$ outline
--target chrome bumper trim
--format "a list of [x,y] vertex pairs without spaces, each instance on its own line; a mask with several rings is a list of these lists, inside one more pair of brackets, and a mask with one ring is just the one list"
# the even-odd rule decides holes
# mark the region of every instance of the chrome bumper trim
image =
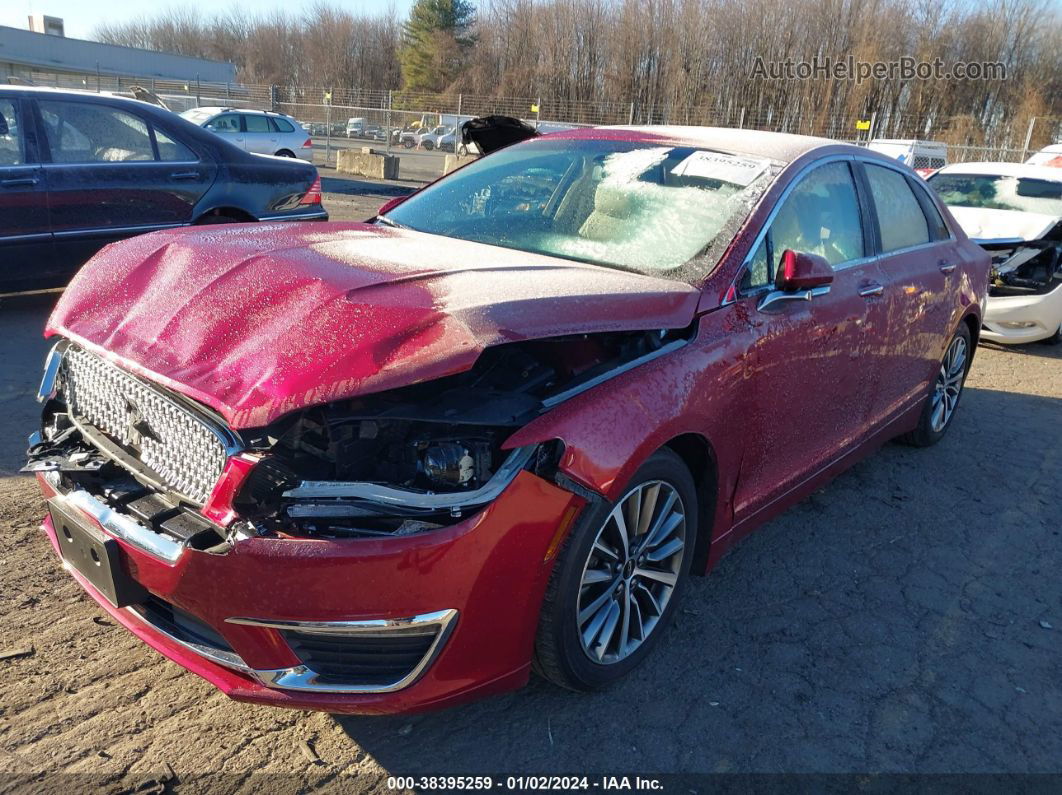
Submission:
[[219,649],[185,640],[168,632],[138,610],[136,605],[123,608],[148,626],[171,641],[196,654],[222,666],[250,675],[256,674],[237,654]]
[[44,373],[37,395],[38,402],[45,402],[55,397],[57,393],[57,381],[63,356],[63,351],[60,346],[66,347],[63,342],[58,342],[51,348],[46,358]]
[[70,492],[57,494],[53,499],[92,518],[110,534],[151,555],[169,564],[177,562],[184,550],[183,545],[149,529],[127,516],[116,512],[87,491],[76,489]]
[[289,690],[341,694],[365,694],[394,692],[409,686],[422,676],[439,655],[455,625],[459,611],[448,609],[401,619],[323,622],[277,621],[234,617],[225,620],[229,623],[273,629],[288,630],[334,636],[407,634],[422,631],[426,628],[437,627],[435,638],[422,659],[408,674],[397,681],[386,685],[364,685],[337,683],[323,683],[318,681],[319,674],[305,665],[282,669],[252,671],[253,675],[268,687]]

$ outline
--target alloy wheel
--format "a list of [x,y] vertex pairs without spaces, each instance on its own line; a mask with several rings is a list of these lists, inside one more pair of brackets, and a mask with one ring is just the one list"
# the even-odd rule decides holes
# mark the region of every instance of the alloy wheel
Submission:
[[942,362],[934,388],[930,421],[932,430],[936,433],[943,431],[950,421],[956,408],[963,385],[967,359],[967,342],[963,337],[957,336],[952,341]]
[[665,481],[655,480],[640,484],[621,498],[599,529],[582,572],[576,610],[577,629],[584,652],[597,664],[612,664],[626,659],[646,641],[657,626],[673,594],[681,572],[686,546],[686,508],[677,490]]

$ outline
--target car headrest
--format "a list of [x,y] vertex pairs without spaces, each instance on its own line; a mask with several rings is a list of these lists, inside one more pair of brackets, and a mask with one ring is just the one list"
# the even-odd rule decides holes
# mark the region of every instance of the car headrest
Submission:
[[602,213],[615,218],[627,218],[636,210],[636,201],[629,189],[602,183],[596,188],[594,206],[595,212]]
[[0,114],[0,135],[9,135],[9,128],[6,119],[3,114]]

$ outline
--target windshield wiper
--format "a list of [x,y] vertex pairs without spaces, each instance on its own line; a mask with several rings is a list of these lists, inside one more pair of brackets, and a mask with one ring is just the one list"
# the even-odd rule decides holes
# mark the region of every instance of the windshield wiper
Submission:
[[377,216],[375,219],[375,223],[383,224],[392,228],[403,229],[411,229],[407,226],[394,221],[384,216]]

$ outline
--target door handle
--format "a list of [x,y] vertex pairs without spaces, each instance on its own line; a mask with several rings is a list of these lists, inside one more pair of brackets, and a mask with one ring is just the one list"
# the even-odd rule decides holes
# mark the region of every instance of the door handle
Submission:
[[7,187],[32,186],[37,184],[39,180],[35,177],[27,177],[25,178],[16,178],[0,180],[0,186]]
[[869,283],[859,288],[859,295],[866,298],[868,297],[881,296],[884,291],[883,285],[876,283]]
[[953,263],[949,263],[945,260],[941,260],[938,264],[940,271],[944,274],[950,274],[956,269],[957,265]]
[[187,171],[185,172],[176,172],[169,175],[171,179],[178,180],[195,179],[199,177],[199,173],[195,171]]

